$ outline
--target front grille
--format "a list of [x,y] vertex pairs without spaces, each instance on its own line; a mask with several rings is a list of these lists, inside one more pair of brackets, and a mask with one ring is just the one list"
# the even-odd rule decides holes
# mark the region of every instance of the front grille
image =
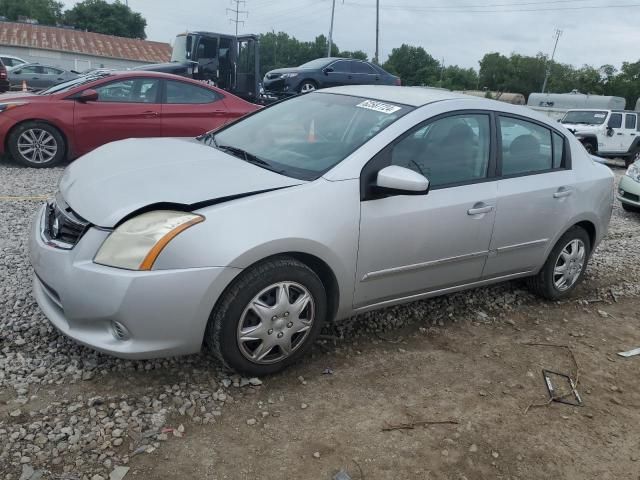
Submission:
[[640,196],[635,194],[630,193],[625,191],[622,196],[627,199],[636,202],[640,202]]
[[59,194],[54,201],[47,204],[43,228],[43,235],[48,241],[56,246],[69,249],[76,245],[91,224],[83,219],[72,210],[64,201]]

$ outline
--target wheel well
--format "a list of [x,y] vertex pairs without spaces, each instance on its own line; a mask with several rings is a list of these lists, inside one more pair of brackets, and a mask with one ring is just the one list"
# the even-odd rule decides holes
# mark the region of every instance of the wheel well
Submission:
[[325,288],[327,294],[328,308],[328,321],[333,321],[337,313],[339,302],[339,286],[335,274],[326,262],[319,258],[313,255],[299,252],[287,252],[282,255],[288,255],[305,264],[315,272],[321,280]]
[[596,229],[594,224],[589,221],[583,221],[573,225],[575,226],[583,228],[587,233],[589,236],[592,250],[596,239]]
[[70,150],[70,144],[67,136],[64,131],[54,124],[46,120],[34,118],[30,119],[23,120],[13,125],[7,133],[4,144],[5,152],[9,152],[9,140],[12,134],[19,126],[29,122],[37,122],[46,124],[53,128],[55,128],[60,134],[62,136],[65,143],[65,157],[68,157]]

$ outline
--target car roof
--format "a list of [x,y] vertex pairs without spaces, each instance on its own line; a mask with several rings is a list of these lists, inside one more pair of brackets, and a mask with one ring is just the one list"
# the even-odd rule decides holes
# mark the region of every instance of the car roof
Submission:
[[25,61],[22,58],[11,55],[5,54],[0,54],[0,57],[5,58],[17,59],[18,60]]
[[444,100],[459,99],[474,99],[480,101],[493,102],[481,98],[442,90],[425,87],[412,87],[373,85],[369,86],[365,85],[353,85],[324,89],[317,92],[322,93],[329,93],[354,96],[418,107],[431,103]]

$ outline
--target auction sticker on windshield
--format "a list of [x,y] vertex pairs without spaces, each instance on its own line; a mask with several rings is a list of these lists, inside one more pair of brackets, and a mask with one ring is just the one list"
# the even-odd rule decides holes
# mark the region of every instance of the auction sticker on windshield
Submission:
[[597,118],[605,118],[606,116],[606,114],[600,113],[599,114],[595,114],[594,117]]
[[394,105],[372,100],[367,100],[355,106],[387,114],[391,114],[396,112],[401,109],[401,107]]

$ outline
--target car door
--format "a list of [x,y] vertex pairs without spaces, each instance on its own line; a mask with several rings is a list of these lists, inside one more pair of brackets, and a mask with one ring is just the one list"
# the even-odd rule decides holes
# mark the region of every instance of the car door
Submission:
[[620,136],[621,143],[620,147],[622,152],[628,152],[636,139],[637,135],[637,114],[633,113],[625,113],[624,118],[624,128]]
[[11,83],[20,87],[25,80],[28,88],[35,89],[43,88],[42,79],[43,70],[41,66],[35,65],[29,65],[24,67],[17,67],[16,70],[10,73],[11,78]]
[[[563,135],[543,124],[516,116],[500,115],[498,119],[498,138],[501,143],[498,170],[501,177],[497,183],[498,193],[496,217],[490,252],[483,274],[484,278],[493,278],[535,271],[544,264],[548,250],[567,224],[571,216],[575,199],[574,190],[574,173],[571,169],[568,142]],[[521,134],[511,139],[504,132],[517,131]]]
[[324,86],[329,87],[345,85],[349,84],[352,80],[351,61],[339,60],[329,65],[327,69],[325,69],[325,77]]
[[211,89],[186,82],[175,80],[165,80],[164,95],[161,111],[162,136],[192,137],[220,127],[231,120],[231,114],[226,106],[222,95]]
[[623,135],[623,114],[618,112],[614,112],[610,114],[607,126],[607,133],[603,136],[599,136],[598,143],[599,141],[598,150],[602,152],[617,153],[622,152],[622,143],[621,138]]
[[378,83],[380,78],[377,74],[373,67],[366,62],[360,61],[352,61],[352,72],[353,78],[351,83],[356,84],[370,85]]
[[95,88],[99,96],[97,101],[84,102],[76,101],[74,113],[74,125],[76,154],[81,155],[101,145],[114,141],[128,138],[161,137],[161,129],[160,80],[156,78],[140,77],[135,77],[110,81]]
[[66,80],[65,75],[65,71],[51,67],[43,66],[42,68],[41,85],[44,89],[62,82]]
[[[360,232],[354,303],[356,308],[419,295],[424,292],[444,290],[458,285],[472,283],[480,279],[489,248],[494,221],[498,187],[493,179],[495,168],[495,152],[491,140],[491,114],[484,112],[461,112],[452,115],[440,116],[418,127],[378,154],[363,170]],[[431,189],[427,195],[377,196],[371,186],[378,171],[388,165],[397,165],[411,169],[426,176],[430,180]]]

